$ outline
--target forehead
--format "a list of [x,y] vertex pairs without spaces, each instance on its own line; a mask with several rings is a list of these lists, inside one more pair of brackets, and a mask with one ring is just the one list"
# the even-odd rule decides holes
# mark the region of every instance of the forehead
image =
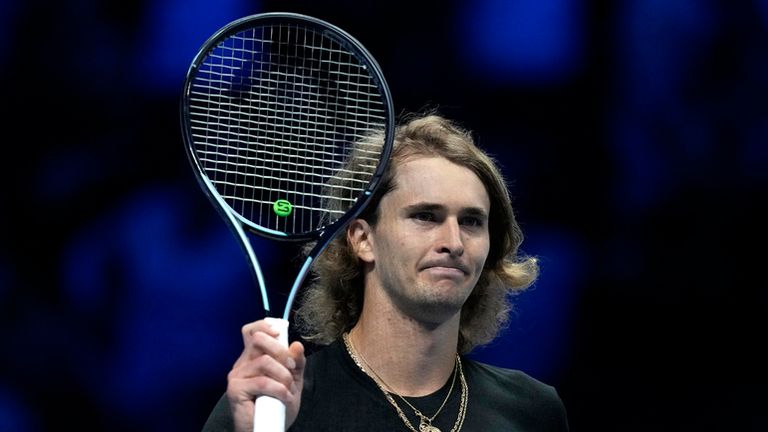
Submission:
[[478,176],[468,168],[458,165],[440,156],[417,156],[406,159],[395,167],[394,188],[389,194],[401,204],[406,205],[416,202],[427,202],[439,204],[479,208],[489,211],[490,201],[486,188]]

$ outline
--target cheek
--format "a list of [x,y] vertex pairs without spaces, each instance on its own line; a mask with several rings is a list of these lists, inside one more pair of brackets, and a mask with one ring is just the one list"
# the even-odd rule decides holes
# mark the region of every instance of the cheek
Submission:
[[477,255],[476,255],[479,267],[484,267],[489,255],[490,249],[490,242],[487,238],[480,241],[477,247]]
[[388,235],[379,239],[382,241],[391,249],[396,250],[409,247],[409,239],[414,238],[403,231],[390,226],[386,229],[388,229]]

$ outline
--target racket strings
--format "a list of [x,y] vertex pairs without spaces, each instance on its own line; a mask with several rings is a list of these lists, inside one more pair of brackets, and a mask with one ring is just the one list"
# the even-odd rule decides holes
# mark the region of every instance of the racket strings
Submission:
[[[216,188],[233,210],[256,225],[287,233],[309,233],[331,223],[353,205],[369,186],[381,158],[383,140],[370,140],[377,130],[383,129],[387,116],[386,103],[366,64],[337,40],[314,28],[295,25],[257,27],[238,33],[224,40],[212,50],[201,65],[190,90],[190,121],[195,148],[202,166]],[[287,200],[294,208],[288,217],[275,214],[273,206],[277,200]]]

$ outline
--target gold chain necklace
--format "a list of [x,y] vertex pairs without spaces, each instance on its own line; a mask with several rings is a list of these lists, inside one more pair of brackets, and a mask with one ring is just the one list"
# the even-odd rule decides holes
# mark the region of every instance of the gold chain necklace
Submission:
[[[363,365],[361,364],[360,359],[364,362],[368,369],[373,375],[371,377],[388,401],[395,409],[401,419],[412,432],[441,432],[439,429],[431,424],[446,404],[452,392],[457,372],[460,377],[461,386],[462,390],[459,411],[456,421],[450,432],[456,432],[460,431],[465,417],[468,398],[468,387],[463,373],[463,369],[459,355],[456,356],[456,365],[451,386],[445,399],[435,414],[430,417],[424,415],[403,397],[391,390],[371,367],[362,355],[357,353],[350,340],[348,333],[344,333],[343,338],[346,348],[350,356],[358,367],[365,373],[370,376]],[[419,419],[420,419],[419,430],[415,429],[405,414],[392,396],[393,393],[397,396],[412,408]]]
[[435,414],[430,417],[425,415],[404,398],[403,396],[393,391],[391,386],[388,385],[376,372],[364,356],[355,350],[350,340],[350,345],[362,362],[380,383],[386,388],[388,393],[394,394],[398,397],[412,409],[420,420],[419,431],[440,432],[431,425],[432,422],[442,410],[449,399],[454,387],[458,370],[459,357],[457,356],[450,387],[442,403],[435,413]]

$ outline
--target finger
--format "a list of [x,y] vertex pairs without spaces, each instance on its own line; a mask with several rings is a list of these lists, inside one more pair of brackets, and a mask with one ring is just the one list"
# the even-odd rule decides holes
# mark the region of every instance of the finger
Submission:
[[295,367],[291,369],[296,373],[302,374],[306,363],[306,359],[304,354],[305,350],[303,345],[301,342],[295,341],[290,345],[288,349],[289,355],[294,361]]
[[277,359],[287,367],[291,369],[295,368],[295,362],[286,346],[272,335],[260,331],[256,331],[246,340],[245,351],[247,359],[253,359],[265,354]]
[[279,336],[279,332],[274,329],[271,325],[264,320],[259,320],[244,325],[241,329],[241,333],[243,338],[244,344],[255,332],[263,332],[268,334],[273,337]]
[[[244,325],[241,330],[244,347],[244,351],[252,356],[261,354],[270,351],[274,354],[274,350],[279,350],[281,346],[277,340],[279,334],[269,323],[264,320],[260,320]],[[270,345],[273,348],[269,349]]]
[[263,355],[259,357],[248,361],[243,361],[229,372],[228,378],[229,380],[261,376],[265,376],[282,383],[287,387],[291,386],[295,379],[295,374],[284,365],[274,358],[267,355]]
[[290,401],[294,394],[295,385],[292,384],[288,386],[281,382],[272,379],[266,376],[255,376],[244,378],[235,378],[230,381],[227,388],[227,396],[230,401],[234,403],[243,403],[252,401],[261,396],[270,396],[280,400],[285,403]]

